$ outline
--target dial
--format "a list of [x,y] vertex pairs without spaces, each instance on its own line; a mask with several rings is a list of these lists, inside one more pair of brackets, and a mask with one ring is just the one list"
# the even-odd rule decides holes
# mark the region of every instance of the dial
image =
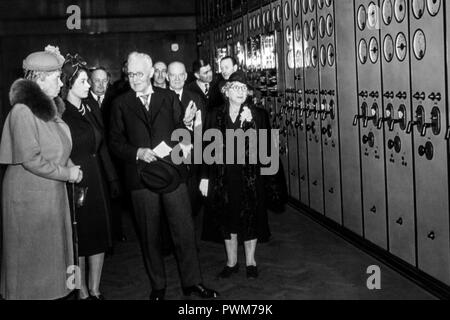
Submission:
[[378,27],[379,23],[378,24],[379,11],[378,7],[374,4],[376,3],[371,2],[368,8],[368,20],[367,22],[370,28],[374,29]]
[[325,3],[326,1],[326,6],[329,7],[332,5],[333,1],[331,0],[326,0]]
[[370,41],[369,48],[369,52],[370,60],[373,62],[371,63],[375,63],[378,61],[379,51],[379,47],[377,39],[373,37]]
[[280,22],[281,20],[281,7],[279,4],[277,7],[277,22]]
[[431,16],[435,16],[439,13],[441,5],[441,1],[439,0],[427,0],[427,4],[428,10]]
[[332,36],[333,34],[334,27],[334,23],[333,18],[331,14],[330,13],[327,17],[327,32],[328,36]]
[[417,30],[414,36],[414,43],[413,45],[415,57],[419,60],[421,60],[424,58],[426,51],[426,39],[425,35],[422,30]]
[[324,0],[317,0],[319,9],[323,9],[324,5]]
[[325,46],[322,45],[320,49],[320,61],[323,68],[326,65],[327,61],[327,51],[325,47]]
[[362,31],[365,29],[367,22],[367,13],[365,7],[362,5],[361,5],[358,10],[358,26],[361,31]]
[[291,10],[289,2],[286,2],[284,7],[284,11],[285,19],[288,20],[290,19],[290,16]]
[[394,54],[394,43],[392,37],[389,35],[387,35],[384,40],[384,55],[385,59],[387,62],[391,62],[393,58]]
[[392,22],[393,12],[393,8],[391,0],[385,0],[383,4],[383,20],[386,25],[388,25]]
[[289,50],[288,54],[287,55],[287,63],[288,69],[293,69],[295,65],[294,64],[294,52],[293,50]]
[[286,27],[285,34],[286,42],[289,44],[293,43],[292,42],[292,31],[290,27],[288,27],[290,26]]
[[294,14],[296,18],[299,14],[299,0],[294,0]]
[[312,40],[314,40],[316,36],[316,22],[313,18],[310,23],[310,35]]
[[413,0],[412,3],[413,9],[413,13],[416,18],[419,19],[423,16],[425,8],[425,0]]
[[273,23],[277,22],[276,10],[275,6],[272,11],[272,22],[275,22]]
[[269,9],[266,13],[266,20],[269,25],[271,22],[271,12]]
[[305,49],[305,53],[304,60],[305,67],[307,67],[311,65],[311,51],[309,47]]
[[306,15],[308,12],[308,1],[310,0],[303,0],[302,4],[303,10],[303,11]]
[[362,38],[359,44],[359,59],[362,64],[364,64],[367,62],[368,56],[368,49],[366,41],[363,39]]
[[259,30],[260,27],[260,22],[261,18],[260,14],[258,14],[256,20],[256,25]]
[[311,62],[313,67],[315,68],[317,66],[318,58],[317,48],[316,47],[312,47],[311,54]]
[[332,44],[331,43],[328,47],[328,63],[331,68],[334,65],[335,61],[335,53],[334,48]]
[[319,23],[319,34],[321,38],[324,38],[326,30],[326,23],[324,17],[321,17]]
[[266,25],[266,16],[265,11],[262,15],[262,24],[264,28]]
[[309,41],[309,36],[310,32],[309,29],[309,25],[308,21],[305,21],[304,25],[303,34],[304,32],[304,37],[305,41]]
[[407,5],[405,0],[396,0],[394,5],[395,7],[394,12],[395,10],[395,15],[397,22],[401,23],[405,19],[407,11]]
[[316,11],[315,10],[316,0],[309,0],[309,10],[312,12]]
[[301,38],[301,28],[299,23],[298,22],[295,26],[294,34],[295,40],[296,42],[300,42]]
[[403,33],[399,33],[397,36],[396,41],[396,53],[397,57],[400,61],[404,61],[406,57],[407,53],[407,42],[406,37]]

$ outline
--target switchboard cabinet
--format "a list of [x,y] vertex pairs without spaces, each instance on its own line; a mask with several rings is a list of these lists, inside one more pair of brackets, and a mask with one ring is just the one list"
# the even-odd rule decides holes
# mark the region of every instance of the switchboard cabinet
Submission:
[[426,1],[412,0],[409,9],[410,17],[410,45],[413,119],[409,124],[408,132],[413,133],[415,166],[417,221],[418,267],[424,271],[450,285],[449,215],[448,170],[448,144],[445,138],[445,127],[448,122],[445,65],[446,67],[444,22],[445,16],[444,1]]
[[339,224],[342,224],[341,192],[340,175],[340,152],[339,129],[339,118],[337,100],[336,55],[335,26],[335,14],[334,5],[335,1],[331,0],[317,0],[318,14],[318,29],[319,79],[320,84],[319,99],[319,109],[316,114],[316,118],[320,119],[321,123],[321,132],[322,138],[324,190],[323,190],[325,205],[325,215]]
[[355,7],[357,67],[359,117],[360,121],[355,117],[354,125],[360,122],[362,162],[361,160],[362,174],[364,228],[365,238],[384,249],[388,249],[387,226],[386,193],[384,135],[384,130],[377,127],[378,122],[384,113],[382,96],[383,92],[381,73],[382,46],[380,44],[380,6],[379,1],[363,0],[357,0]]
[[320,105],[319,86],[319,63],[318,40],[317,9],[317,2],[314,0],[302,0],[303,22],[304,54],[305,103],[307,110],[305,110],[308,151],[309,189],[310,207],[319,213],[324,214],[323,175],[322,146],[321,121],[319,118]]
[[409,24],[408,5],[407,1],[401,1],[383,0],[380,8],[381,22],[381,57],[383,73],[382,79],[383,93],[384,115],[379,119],[378,128],[384,130],[385,134],[386,166],[386,172],[388,219],[389,251],[409,263],[415,266],[416,259],[415,228],[414,179],[412,136],[406,132],[408,121],[412,115],[410,90],[409,47]]

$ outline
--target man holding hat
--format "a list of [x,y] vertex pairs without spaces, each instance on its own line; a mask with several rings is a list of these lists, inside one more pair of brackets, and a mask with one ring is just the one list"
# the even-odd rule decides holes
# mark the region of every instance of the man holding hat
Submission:
[[128,74],[131,90],[115,100],[112,109],[110,140],[111,149],[125,164],[126,183],[131,192],[132,200],[145,261],[152,288],[151,300],[164,300],[166,285],[166,276],[160,241],[160,215],[162,211],[167,215],[180,271],[183,293],[187,296],[195,294],[203,298],[216,298],[218,293],[205,287],[202,282],[189,197],[185,181],[185,167],[172,164],[171,157],[159,154],[155,151],[162,146],[166,149],[176,146],[171,140],[172,131],[184,127],[192,128],[196,112],[195,106],[187,107],[183,118],[182,106],[174,93],[169,90],[151,86],[151,79],[154,72],[152,60],[147,54],[132,52],[128,58]]

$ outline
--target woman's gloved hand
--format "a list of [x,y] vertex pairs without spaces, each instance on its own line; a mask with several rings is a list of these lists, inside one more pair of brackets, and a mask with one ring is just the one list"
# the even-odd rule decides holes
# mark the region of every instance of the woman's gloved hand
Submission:
[[209,181],[208,179],[202,179],[200,183],[200,184],[199,188],[201,192],[204,197],[207,197],[208,193]]

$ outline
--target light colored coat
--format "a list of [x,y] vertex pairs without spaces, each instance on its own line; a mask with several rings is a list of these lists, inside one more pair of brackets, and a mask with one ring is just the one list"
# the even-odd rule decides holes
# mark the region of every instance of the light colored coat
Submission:
[[18,80],[12,87],[10,97],[13,107],[5,122],[0,147],[0,163],[8,164],[3,182],[3,253],[1,273],[1,293],[5,299],[56,299],[64,297],[70,293],[66,283],[68,278],[67,268],[73,264],[72,230],[66,184],[70,176],[69,168],[72,164],[69,158],[72,145],[69,128],[58,116],[55,104],[33,82],[26,80]]

